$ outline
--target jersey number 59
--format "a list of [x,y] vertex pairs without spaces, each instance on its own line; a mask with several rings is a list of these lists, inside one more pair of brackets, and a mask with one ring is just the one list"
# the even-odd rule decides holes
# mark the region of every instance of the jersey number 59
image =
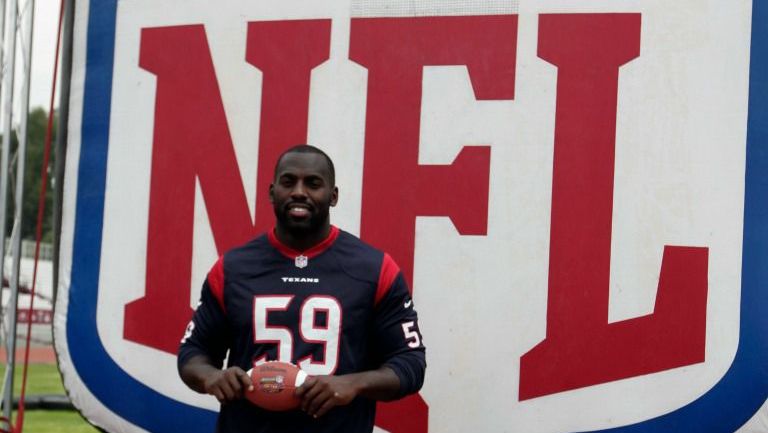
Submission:
[[[334,373],[337,367],[342,314],[340,305],[336,299],[328,296],[315,295],[306,299],[300,307],[299,316],[299,329],[301,339],[307,343],[322,344],[324,348],[324,353],[322,361],[316,361],[312,355],[299,359],[296,364],[310,375],[329,375]],[[290,295],[280,296],[260,296],[254,297],[254,318],[254,344],[277,344],[277,360],[283,362],[291,362],[294,354],[293,334],[289,328],[285,327],[268,325],[268,316],[271,312],[287,310],[294,297]],[[318,312],[326,315],[325,326],[318,326],[316,322]],[[254,360],[254,366],[267,361],[266,355]]]

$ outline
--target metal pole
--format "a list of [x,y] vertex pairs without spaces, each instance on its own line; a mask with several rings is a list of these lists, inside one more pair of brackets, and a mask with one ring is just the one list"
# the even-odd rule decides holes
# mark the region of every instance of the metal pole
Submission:
[[[5,251],[6,229],[6,216],[7,200],[6,193],[7,172],[9,168],[8,161],[8,154],[9,150],[5,145],[0,152],[0,183],[2,186],[0,194],[0,345],[3,341],[5,328],[3,324],[3,320],[5,315],[2,308],[3,302],[3,293],[2,282],[4,274]],[[5,34],[7,10],[8,3],[4,0],[0,0],[0,83],[4,80],[6,67],[5,63]],[[9,377],[7,373],[3,379],[2,392],[2,396],[5,396],[6,380]],[[4,400],[0,402],[0,410],[7,405]],[[5,418],[9,420],[6,424],[6,428],[10,429],[10,418]],[[0,97],[2,94],[2,87],[0,84]],[[6,179],[2,180],[4,176]]]
[[[28,0],[22,12],[21,29],[20,33],[22,40],[23,80],[21,94],[20,120],[16,164],[16,183],[13,232],[11,246],[13,261],[9,283],[11,296],[9,300],[7,316],[9,335],[9,353],[6,371],[12,378],[15,370],[15,357],[9,355],[15,353],[17,326],[17,316],[22,236],[22,217],[26,154],[28,139],[28,128],[29,98],[31,74],[31,62],[34,13],[34,0]],[[4,402],[8,403],[3,407],[10,421],[13,399],[13,381],[8,381],[8,386],[4,391]],[[30,298],[30,305],[34,306],[34,299]],[[27,331],[31,333],[31,328],[27,326]]]
[[[9,282],[12,299],[15,294],[18,302],[20,261],[22,253],[21,249],[22,241],[22,217],[26,154],[28,139],[28,126],[29,100],[31,73],[31,59],[33,36],[34,10],[34,0],[28,0],[21,13],[22,17],[21,29],[22,41],[23,79],[21,94],[20,121],[18,139],[16,174],[16,183],[14,215],[14,229],[12,236],[11,248],[13,260]],[[9,321],[13,319],[10,323],[9,335],[15,336],[17,327],[16,314],[16,307],[8,312]],[[13,304],[8,303],[10,307],[17,306],[17,302]]]
[[[7,153],[11,143],[12,124],[15,63],[16,34],[17,26],[17,0],[9,0],[5,37],[7,65],[5,70],[6,74],[3,78],[2,104],[3,108],[2,128],[3,134],[3,171],[0,177],[0,186],[2,197],[2,220],[5,221],[5,207],[7,183]],[[13,389],[13,373],[15,365],[15,351],[16,345],[15,332],[9,332],[6,344],[8,359],[5,374],[3,400],[3,413],[6,419],[11,420]],[[15,328],[17,297],[17,293],[11,291],[8,307],[8,311],[5,317],[6,323],[6,329]],[[4,244],[1,251],[4,255]]]
[[75,4],[75,0],[66,0],[64,6],[64,16],[62,42],[59,111],[56,142],[54,153],[54,172],[52,184],[54,194],[53,199],[53,299],[56,299],[58,287],[59,252],[61,232],[62,206],[63,200],[65,159],[67,144],[69,109],[69,101],[71,85],[72,57],[73,35]]
[[11,0],[8,2],[5,31],[5,57],[2,93],[2,105],[3,147],[0,157],[0,233],[3,240],[0,244],[0,277],[5,276],[5,229],[7,216],[5,211],[8,201],[8,171],[10,167],[9,157],[11,146],[11,138],[13,115],[13,82],[16,66],[16,37],[17,5],[16,0]]
[[[2,78],[4,75],[4,46],[5,36],[6,8],[7,4],[6,0],[0,0],[0,82],[2,82]],[[6,236],[5,235],[6,218],[5,214],[6,204],[5,198],[0,198],[0,207],[2,210],[0,216],[0,259],[0,280],[2,282],[4,258]],[[2,284],[0,284],[0,322],[1,324],[4,314],[2,308],[3,303],[2,300],[3,296]],[[0,171],[6,170],[6,166],[0,161]],[[0,344],[2,344],[3,338],[2,328],[0,331]],[[1,86],[0,87],[0,96],[2,95]]]

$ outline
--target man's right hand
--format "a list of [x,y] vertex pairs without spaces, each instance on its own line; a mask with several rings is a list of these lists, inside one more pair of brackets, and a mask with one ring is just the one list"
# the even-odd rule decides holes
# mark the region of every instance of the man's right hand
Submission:
[[212,370],[203,383],[205,393],[213,395],[222,403],[224,403],[242,398],[245,391],[252,391],[253,387],[252,380],[245,371],[238,367],[231,367],[224,370]]
[[185,384],[197,392],[212,395],[222,403],[224,403],[242,398],[245,392],[254,390],[251,377],[239,367],[231,367],[223,370],[216,364],[204,355],[195,355],[187,360],[180,368],[180,375]]

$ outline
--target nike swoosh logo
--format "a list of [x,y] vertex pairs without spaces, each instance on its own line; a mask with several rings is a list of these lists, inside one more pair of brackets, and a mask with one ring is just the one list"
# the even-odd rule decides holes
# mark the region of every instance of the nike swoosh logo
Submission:
[[410,300],[404,303],[404,308],[409,308],[412,304],[412,300]]

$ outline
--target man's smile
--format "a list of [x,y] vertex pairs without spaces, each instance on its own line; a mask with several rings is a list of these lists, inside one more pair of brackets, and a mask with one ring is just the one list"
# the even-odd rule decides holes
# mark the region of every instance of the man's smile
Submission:
[[309,216],[311,212],[311,208],[309,205],[303,204],[292,203],[286,206],[288,215],[294,218],[305,218]]

